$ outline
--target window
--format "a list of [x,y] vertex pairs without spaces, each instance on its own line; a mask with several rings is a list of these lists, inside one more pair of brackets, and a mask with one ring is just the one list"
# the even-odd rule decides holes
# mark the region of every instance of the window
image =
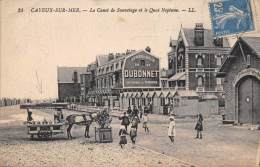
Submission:
[[145,66],[145,60],[140,60],[140,64],[141,66]]
[[216,78],[216,83],[217,85],[221,85],[222,84],[221,80],[222,82],[221,78]]
[[202,87],[203,85],[203,78],[204,77],[200,76],[198,78],[198,87]]
[[217,66],[221,66],[222,62],[221,61],[221,56],[217,56]]
[[198,66],[202,66],[203,64],[203,59],[200,55],[197,59],[197,64]]
[[247,58],[247,65],[250,65],[251,63],[251,57],[248,53]]

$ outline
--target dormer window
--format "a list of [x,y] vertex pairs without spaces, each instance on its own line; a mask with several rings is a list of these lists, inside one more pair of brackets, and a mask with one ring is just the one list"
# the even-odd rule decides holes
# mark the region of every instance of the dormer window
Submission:
[[223,47],[223,38],[215,38],[214,41],[215,46]]

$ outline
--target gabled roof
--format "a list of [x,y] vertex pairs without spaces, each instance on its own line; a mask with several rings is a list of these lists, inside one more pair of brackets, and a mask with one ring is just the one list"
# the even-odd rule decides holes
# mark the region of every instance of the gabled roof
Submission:
[[[193,47],[197,46],[195,45],[194,38],[194,29],[188,28],[182,28],[181,32],[182,30],[184,37],[182,38],[185,38],[187,42],[188,46]],[[219,48],[219,47],[215,45],[213,41],[214,41],[213,34],[211,30],[209,29],[204,29],[204,46],[198,46],[201,47],[214,47]],[[229,43],[227,39],[228,38],[223,38],[223,47],[230,47]]]
[[248,46],[252,48],[252,49],[259,58],[260,58],[260,37],[241,37],[240,39],[246,43],[248,44]]
[[57,75],[58,83],[74,83],[73,76],[74,78],[74,72],[77,72],[77,83],[80,83],[80,74],[86,73],[87,69],[87,67],[58,67],[57,70]]
[[230,61],[238,56],[239,55],[233,55],[234,49],[238,47],[240,41],[243,44],[247,45],[252,50],[253,54],[254,54],[258,57],[260,58],[260,37],[240,37],[233,46],[229,54],[222,65],[219,71],[218,76],[222,76],[222,72],[224,72],[226,67],[228,67],[230,65]]
[[97,59],[98,66],[101,66],[107,63],[108,61],[108,55],[99,55],[98,54]]

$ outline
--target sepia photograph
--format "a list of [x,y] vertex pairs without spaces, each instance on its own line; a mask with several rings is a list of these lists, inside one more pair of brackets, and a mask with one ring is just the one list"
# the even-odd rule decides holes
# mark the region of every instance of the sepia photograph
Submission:
[[260,167],[260,0],[254,0],[0,0],[0,167],[145,167]]

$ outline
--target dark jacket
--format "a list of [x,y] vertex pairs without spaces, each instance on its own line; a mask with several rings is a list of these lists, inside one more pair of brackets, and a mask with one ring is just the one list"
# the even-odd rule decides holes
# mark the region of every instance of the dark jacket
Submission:
[[203,118],[202,114],[199,114],[198,117],[197,124],[196,122],[195,130],[202,131],[203,131],[203,126],[202,121],[203,123]]
[[122,120],[121,123],[121,125],[129,125],[130,124],[130,120],[129,120],[128,116],[123,116],[119,119]]

